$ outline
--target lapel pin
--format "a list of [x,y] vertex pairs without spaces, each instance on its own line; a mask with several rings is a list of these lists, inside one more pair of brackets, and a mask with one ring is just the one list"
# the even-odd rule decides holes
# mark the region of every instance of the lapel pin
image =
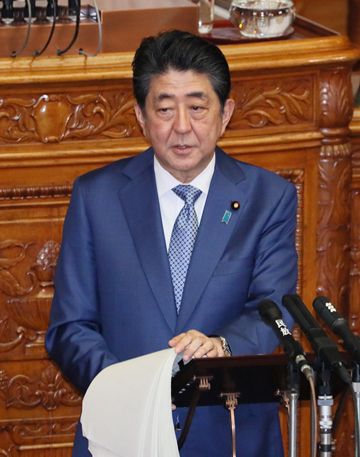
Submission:
[[222,223],[228,224],[232,215],[232,213],[230,211],[226,210],[222,218]]
[[240,203],[237,201],[232,201],[231,204],[231,208],[236,211],[237,210],[240,208]]

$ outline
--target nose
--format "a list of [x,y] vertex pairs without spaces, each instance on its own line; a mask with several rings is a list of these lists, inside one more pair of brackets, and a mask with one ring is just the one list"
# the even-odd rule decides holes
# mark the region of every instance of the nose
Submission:
[[174,121],[174,130],[179,133],[186,133],[190,131],[191,130],[191,126],[190,117],[188,111],[184,108],[179,108],[176,113],[176,115]]

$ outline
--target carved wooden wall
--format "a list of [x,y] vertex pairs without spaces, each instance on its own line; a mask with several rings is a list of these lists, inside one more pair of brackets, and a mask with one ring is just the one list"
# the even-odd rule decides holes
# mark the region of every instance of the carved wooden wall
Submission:
[[352,329],[356,334],[360,335],[360,111],[358,107],[354,111],[354,115],[351,123],[352,143],[352,183],[350,200],[351,216],[351,234],[350,255],[351,259],[350,266],[350,291],[348,316]]
[[[131,90],[131,53],[103,55],[87,60],[81,57],[51,58],[35,61],[26,58],[15,61],[0,60],[0,457],[70,457],[75,425],[80,411],[81,398],[63,378],[55,365],[47,359],[43,345],[53,287],[52,278],[61,239],[61,229],[74,178],[80,174],[119,158],[139,153],[146,146],[134,117]],[[234,157],[272,169],[294,183],[299,196],[297,242],[300,270],[298,291],[309,305],[317,292],[331,296],[341,309],[348,311],[350,253],[355,265],[359,233],[354,233],[351,253],[350,231],[351,163],[348,128],[352,112],[350,73],[353,62],[360,54],[344,37],[330,36],[293,39],[295,40],[223,47],[232,71],[236,112],[220,145]],[[299,421],[302,446],[301,457],[308,457],[308,411],[304,404]],[[342,435],[350,444],[348,428],[344,423]],[[358,307],[352,317],[354,323],[358,317]],[[354,266],[351,279],[354,283]]]
[[352,137],[352,181],[351,204],[351,259],[350,282],[350,304],[349,315],[353,329],[359,334],[360,332],[360,108],[355,108],[354,115],[351,125]]

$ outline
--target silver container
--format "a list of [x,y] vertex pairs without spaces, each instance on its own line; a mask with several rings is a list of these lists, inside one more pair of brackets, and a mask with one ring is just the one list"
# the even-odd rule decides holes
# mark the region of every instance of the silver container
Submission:
[[295,18],[295,9],[292,0],[233,0],[230,7],[230,20],[238,28],[241,35],[250,38],[266,38],[279,37],[285,35],[290,31]]

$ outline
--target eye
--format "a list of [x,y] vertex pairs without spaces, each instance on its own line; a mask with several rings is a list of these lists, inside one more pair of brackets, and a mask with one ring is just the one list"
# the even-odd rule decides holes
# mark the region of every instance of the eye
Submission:
[[171,107],[159,107],[157,110],[158,115],[167,118],[172,116],[173,111]]
[[197,119],[197,118],[201,118],[205,116],[207,112],[207,108],[205,106],[201,105],[192,105],[190,109],[191,109],[192,116]]

